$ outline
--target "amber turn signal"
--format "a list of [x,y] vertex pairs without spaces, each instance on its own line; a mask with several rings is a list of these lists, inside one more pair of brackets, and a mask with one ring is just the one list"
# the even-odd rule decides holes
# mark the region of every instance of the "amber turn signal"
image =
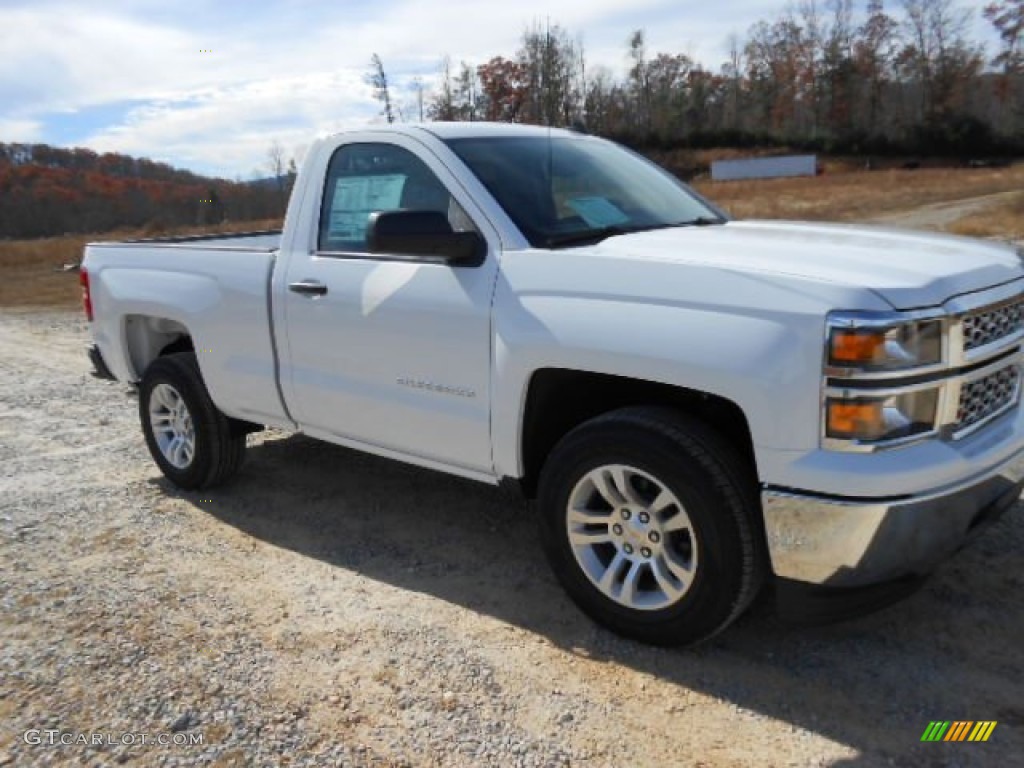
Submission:
[[849,402],[830,400],[827,406],[827,418],[828,434],[833,437],[871,439],[885,434],[886,429],[882,402]]
[[866,332],[835,329],[832,334],[830,355],[833,362],[842,363],[870,363],[882,359],[885,342],[885,332],[874,331]]

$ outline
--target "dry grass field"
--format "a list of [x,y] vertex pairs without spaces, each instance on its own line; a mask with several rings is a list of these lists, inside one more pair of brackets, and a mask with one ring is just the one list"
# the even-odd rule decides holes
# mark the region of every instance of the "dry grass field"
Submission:
[[[59,271],[63,265],[76,263],[81,259],[84,247],[88,242],[135,239],[156,236],[154,232],[143,230],[120,230],[96,235],[78,235],[30,240],[0,240],[0,307],[50,307],[74,308],[80,304],[80,291],[76,273]],[[198,227],[172,232],[160,232],[157,236],[237,232],[279,228],[282,223],[278,220],[235,222],[216,227]]]
[[[1005,168],[985,169],[937,169],[862,171],[842,173],[826,173],[820,177],[723,182],[701,181],[694,184],[695,188],[739,218],[772,218],[814,220],[856,221],[909,211],[927,205],[1024,190],[1024,163]],[[1011,215],[978,222],[970,233],[979,236],[1010,236],[1014,228],[1020,229],[1020,220],[1012,221]]]
[[996,235],[1016,240],[1024,240],[1024,190],[1009,193],[995,204],[960,219],[950,226],[950,231],[963,235],[980,237]]
[[[941,223],[923,221],[920,226],[944,229],[956,233],[980,237],[1024,238],[1024,164],[998,169],[936,169],[830,172],[838,165],[826,163],[827,172],[820,177],[726,182],[697,181],[694,187],[738,218],[766,218],[849,221],[878,220],[925,207],[990,197],[972,203],[960,219],[953,213],[938,218]],[[76,307],[80,298],[76,274],[57,271],[62,264],[77,262],[87,241],[127,239],[153,235],[142,231],[122,231],[100,235],[79,235],[28,241],[0,241],[0,307]],[[280,221],[234,223],[226,227],[175,233],[226,232],[280,227]]]

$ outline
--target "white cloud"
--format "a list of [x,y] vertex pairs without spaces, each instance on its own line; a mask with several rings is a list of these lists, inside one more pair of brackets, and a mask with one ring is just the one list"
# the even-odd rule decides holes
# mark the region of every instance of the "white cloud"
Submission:
[[[404,0],[393,6],[382,6],[377,15],[353,22],[345,3],[308,3],[301,37],[291,40],[301,22],[293,20],[286,31],[276,29],[272,13],[255,26],[216,29],[190,28],[186,10],[174,26],[106,9],[83,12],[82,7],[44,2],[0,10],[0,96],[16,97],[21,109],[55,111],[125,100],[174,98],[204,87],[226,86],[309,71],[367,67],[370,54],[377,51],[389,67],[430,66],[447,53],[455,59],[481,60],[497,54],[513,55],[523,29],[531,22],[549,19],[577,32],[624,8],[622,0],[571,0],[562,4],[553,18],[549,3],[536,0],[482,7],[476,0]],[[665,0],[634,0],[630,7],[635,13],[664,4]]]
[[0,117],[0,141],[7,143],[33,143],[41,141],[43,130],[42,124],[38,120],[15,118],[6,118]]
[[[626,11],[641,18],[645,11],[668,5],[664,0],[633,0],[627,4],[620,0],[566,0],[553,8],[551,3],[538,0],[520,0],[514,3],[482,4],[474,0],[452,0],[442,3],[431,0],[406,0],[387,15],[391,18],[401,19],[401,24],[391,25],[379,39],[388,53],[409,52],[416,56],[436,60],[449,53],[455,61],[461,59],[480,60],[496,55],[513,56],[523,31],[534,24],[558,24],[575,34],[581,33],[588,37],[587,29]],[[622,27],[620,36],[624,42],[630,28]]]
[[17,9],[0,11],[0,48],[5,52],[0,61],[0,95],[24,111],[58,111],[141,97],[159,98],[173,92],[180,81],[178,64],[190,44],[189,36],[174,30],[147,25],[102,13],[83,13],[81,9]]
[[320,135],[370,121],[375,110],[360,73],[345,71],[335,73],[325,72],[275,78],[198,92],[185,99],[165,100],[132,110],[123,122],[100,131],[84,142],[98,150],[140,154],[226,176],[245,175],[265,165],[267,149],[272,141],[279,140],[290,156]]

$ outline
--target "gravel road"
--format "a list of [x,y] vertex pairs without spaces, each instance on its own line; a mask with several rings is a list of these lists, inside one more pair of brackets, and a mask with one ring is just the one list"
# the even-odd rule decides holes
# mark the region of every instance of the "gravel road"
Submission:
[[[277,432],[253,436],[246,466],[232,486],[209,493],[181,493],[165,483],[147,455],[137,423],[136,402],[125,387],[89,378],[82,348],[87,330],[75,313],[5,313],[0,322],[0,766],[128,765],[299,766],[1024,766],[1024,518],[1019,507],[948,564],[913,598],[871,617],[825,628],[792,628],[780,624],[763,603],[719,640],[693,651],[652,649],[619,639],[589,623],[563,596],[542,560],[530,510],[485,487]],[[920,744],[930,720],[998,720],[989,743]]]
[[926,205],[911,210],[885,214],[866,219],[864,223],[893,226],[905,228],[944,231],[958,220],[980,212],[1018,193],[1016,192],[1005,192],[976,197]]

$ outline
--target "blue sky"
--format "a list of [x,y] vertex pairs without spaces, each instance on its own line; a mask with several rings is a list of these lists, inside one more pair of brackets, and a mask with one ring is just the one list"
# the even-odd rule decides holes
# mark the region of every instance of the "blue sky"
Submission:
[[[514,56],[524,27],[549,18],[583,39],[589,67],[603,65],[619,76],[625,68],[625,41],[633,28],[646,29],[649,51],[683,52],[715,70],[726,59],[729,35],[743,35],[753,22],[773,19],[788,6],[787,0],[527,0],[499,4],[473,0],[251,0],[0,0],[0,142],[41,142],[146,156],[182,167],[232,178],[266,174],[266,149],[277,140],[290,156],[300,156],[314,137],[379,120],[379,108],[363,80],[372,52],[380,54],[390,77],[401,86],[419,75],[429,84],[445,53],[455,62],[480,63],[494,55]],[[991,40],[978,10],[974,27],[977,38]],[[414,98],[409,90],[399,95],[412,115]],[[981,9],[978,0],[965,0],[960,7]]]

